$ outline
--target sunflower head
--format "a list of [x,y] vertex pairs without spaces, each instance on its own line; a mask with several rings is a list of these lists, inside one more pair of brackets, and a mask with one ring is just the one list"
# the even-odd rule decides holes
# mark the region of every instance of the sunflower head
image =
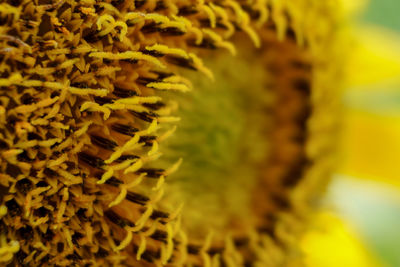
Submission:
[[216,1],[146,0],[128,1],[62,0],[58,1],[20,0],[0,3],[0,177],[2,205],[1,210],[0,261],[16,266],[280,266],[299,263],[296,240],[309,209],[328,179],[337,91],[339,82],[337,37],[338,19],[335,1],[300,0],[291,2],[266,0],[240,1],[230,0]]

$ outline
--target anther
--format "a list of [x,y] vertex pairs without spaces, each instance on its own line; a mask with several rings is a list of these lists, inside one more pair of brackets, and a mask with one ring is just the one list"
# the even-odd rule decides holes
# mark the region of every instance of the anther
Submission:
[[147,197],[143,195],[136,193],[132,192],[128,192],[126,196],[126,198],[127,200],[140,205],[146,205],[144,204],[150,200],[148,197]]
[[113,94],[118,97],[122,98],[126,98],[134,96],[137,96],[137,93],[135,91],[131,90],[129,90],[114,86],[114,89]]
[[130,136],[134,136],[134,134],[139,130],[136,128],[128,125],[116,123],[112,125],[111,124],[111,129],[122,134]]
[[135,224],[126,219],[120,217],[118,214],[111,210],[108,210],[104,212],[104,214],[110,221],[119,226],[123,228],[123,227],[128,226],[133,227],[134,225]]
[[167,56],[166,59],[169,63],[185,68],[187,68],[193,70],[197,70],[195,66],[194,65],[193,61],[191,58],[187,59],[181,57]]
[[119,145],[114,141],[110,140],[106,138],[95,135],[92,135],[91,138],[91,140],[93,144],[108,150],[114,151],[114,149]]
[[159,117],[155,114],[153,113],[144,112],[140,112],[130,111],[131,115],[132,114],[136,117],[142,120],[147,122],[151,122],[153,121],[155,117]]
[[142,168],[137,171],[138,174],[145,173],[147,174],[146,177],[151,178],[158,178],[163,174],[165,170],[164,169],[150,168]]
[[79,154],[78,152],[78,158],[85,163],[95,168],[100,168],[104,166],[105,165],[104,161],[100,158],[95,156],[90,155],[84,152],[80,152]]

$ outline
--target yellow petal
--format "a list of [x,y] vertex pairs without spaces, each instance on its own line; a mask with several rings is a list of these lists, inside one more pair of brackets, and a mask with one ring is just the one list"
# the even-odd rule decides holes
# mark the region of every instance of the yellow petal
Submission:
[[400,35],[394,32],[384,28],[376,26],[365,26],[355,28],[356,39],[353,52],[349,59],[348,72],[348,86],[353,88],[386,80],[392,80],[394,79],[400,82],[400,46],[398,45],[400,42]]
[[304,237],[301,243],[303,250],[306,254],[305,261],[307,267],[335,267],[339,266],[344,267],[377,267],[382,266],[366,247],[363,246],[362,242],[355,231],[344,222],[333,214],[328,212],[321,212],[313,218],[312,228],[310,230]]
[[400,182],[397,177],[400,177],[400,160],[398,152],[400,149],[400,114],[374,114],[370,112],[354,109],[350,109],[346,116],[341,145],[341,154],[342,162],[340,172],[352,176],[380,180],[400,187]]

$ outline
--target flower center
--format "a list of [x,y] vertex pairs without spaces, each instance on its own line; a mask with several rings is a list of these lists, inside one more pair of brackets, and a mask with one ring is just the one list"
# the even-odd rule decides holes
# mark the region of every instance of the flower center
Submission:
[[309,98],[309,86],[310,68],[301,50],[290,40],[283,43],[274,40],[266,44],[271,48],[265,48],[261,51],[239,41],[238,55],[219,54],[205,61],[206,66],[210,67],[214,74],[215,82],[195,74],[189,77],[193,83],[193,92],[175,97],[179,106],[178,114],[182,119],[175,134],[166,145],[164,155],[169,155],[171,161],[180,158],[184,160],[179,170],[168,182],[166,194],[172,204],[184,203],[182,225],[191,238],[202,239],[211,231],[218,232],[220,238],[237,233],[241,235],[255,228],[259,231],[272,231],[275,213],[290,208],[289,191],[301,179],[304,167],[308,163],[305,155],[306,123],[310,113]]
[[243,218],[251,221],[251,198],[261,167],[266,164],[270,148],[268,137],[271,126],[270,110],[273,103],[274,93],[265,87],[270,79],[266,73],[265,67],[252,49],[240,49],[236,58],[229,55],[220,55],[205,62],[207,66],[211,68],[215,77],[215,81],[194,75],[192,79],[194,91],[179,97],[179,114],[182,119],[175,136],[171,138],[167,146],[174,157],[180,157],[184,159],[181,167],[168,183],[171,191],[170,197],[184,202],[183,222],[190,232],[203,237],[211,228],[220,232],[229,225],[231,229],[243,226]]

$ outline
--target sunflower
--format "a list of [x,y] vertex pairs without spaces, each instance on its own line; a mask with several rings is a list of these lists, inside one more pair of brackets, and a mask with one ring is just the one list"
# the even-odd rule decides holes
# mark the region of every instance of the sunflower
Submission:
[[302,257],[297,240],[310,210],[328,181],[332,164],[341,75],[340,66],[345,54],[341,40],[342,16],[337,1],[300,0],[290,1],[255,0],[251,1],[163,1],[139,0],[135,1],[12,0],[0,3],[0,85],[1,211],[0,262],[15,266],[302,266]]

